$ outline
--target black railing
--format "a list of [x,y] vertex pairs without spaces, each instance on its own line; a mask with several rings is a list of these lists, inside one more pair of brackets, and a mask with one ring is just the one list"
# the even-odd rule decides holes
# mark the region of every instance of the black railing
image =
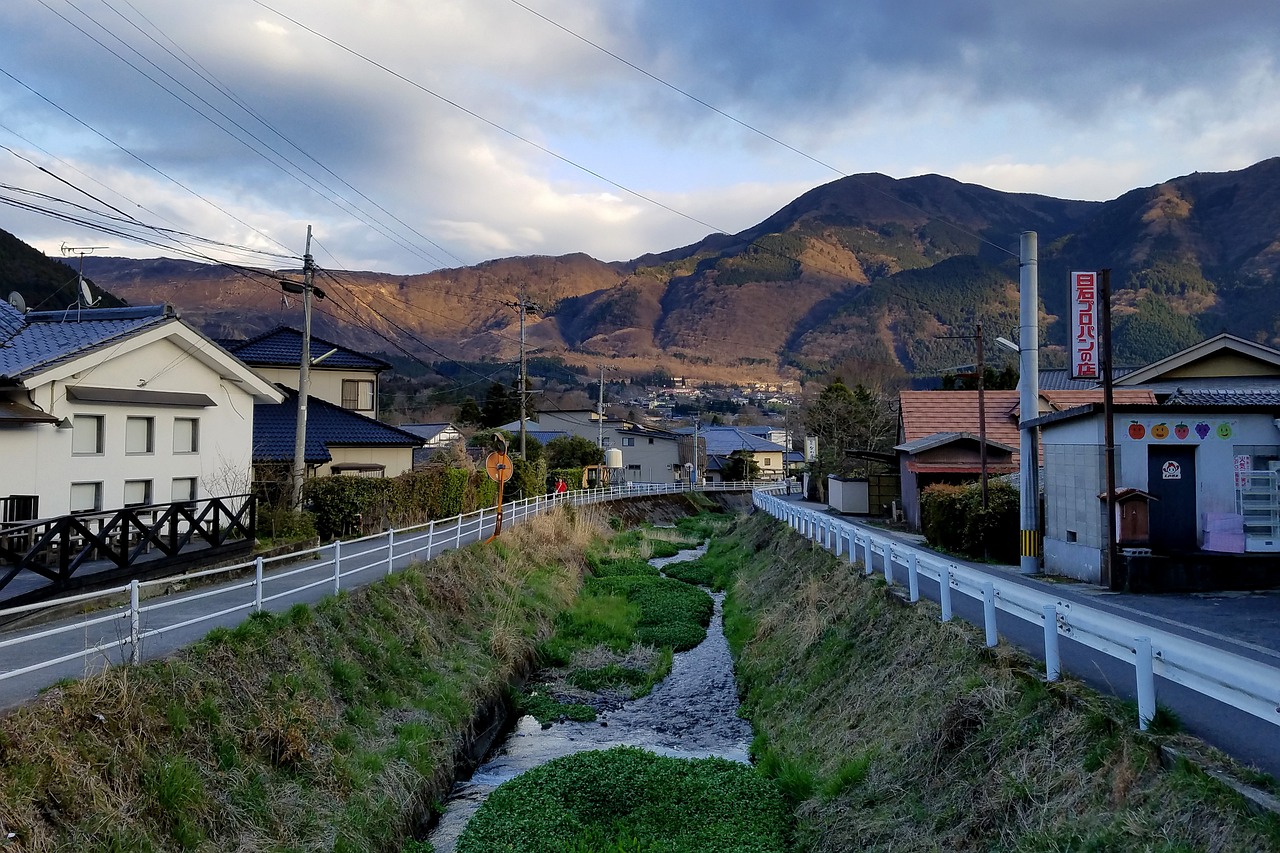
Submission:
[[[212,557],[251,546],[256,533],[256,502],[252,495],[244,494],[170,503],[128,507],[110,511],[82,512],[50,519],[0,524],[0,593],[26,571],[46,581],[37,585],[41,594],[50,594],[167,566],[196,557]],[[28,597],[26,589],[17,591],[14,597]]]

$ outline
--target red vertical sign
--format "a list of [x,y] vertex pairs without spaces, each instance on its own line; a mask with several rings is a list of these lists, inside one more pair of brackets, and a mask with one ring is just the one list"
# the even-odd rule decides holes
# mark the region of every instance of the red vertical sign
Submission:
[[1097,335],[1097,310],[1098,274],[1094,272],[1072,272],[1071,277],[1071,378],[1076,379],[1099,379],[1099,355]]

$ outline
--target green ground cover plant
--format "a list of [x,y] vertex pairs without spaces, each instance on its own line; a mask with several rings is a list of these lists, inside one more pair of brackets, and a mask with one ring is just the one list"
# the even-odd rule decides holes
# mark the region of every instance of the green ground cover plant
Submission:
[[499,698],[579,590],[586,569],[585,552],[603,530],[583,514],[554,513],[515,527],[498,545],[465,548],[313,606],[250,618],[236,628],[212,630],[201,643],[168,659],[134,667],[116,667],[50,688],[41,698],[4,716],[0,735],[0,850],[43,851],[313,850],[370,851],[399,849],[410,829],[452,779],[456,745],[479,707]]
[[[1280,850],[1280,820],[1249,811],[1241,797],[1202,771],[1199,764],[1247,777],[1232,761],[1185,734],[1136,731],[1133,710],[1068,678],[1050,685],[1041,681],[1039,665],[1005,646],[986,650],[979,631],[960,622],[940,623],[932,602],[907,606],[880,582],[866,581],[859,570],[802,540],[771,519],[760,515],[740,523],[732,535],[747,556],[733,581],[725,609],[726,630],[735,658],[744,712],[758,733],[752,755],[797,807],[797,851],[961,851],[1173,853]],[[1164,744],[1197,759],[1165,770],[1159,758]]]
[[479,809],[458,840],[457,853],[534,853],[654,851],[674,853],[784,853],[791,813],[774,783],[751,767],[717,758],[695,760],[671,758],[624,746],[608,750],[580,753],[553,760],[500,786]]
[[750,555],[741,541],[731,538],[719,537],[711,539],[705,554],[693,560],[669,564],[663,570],[667,576],[693,584],[709,587],[715,591],[724,591],[733,578],[735,572]]

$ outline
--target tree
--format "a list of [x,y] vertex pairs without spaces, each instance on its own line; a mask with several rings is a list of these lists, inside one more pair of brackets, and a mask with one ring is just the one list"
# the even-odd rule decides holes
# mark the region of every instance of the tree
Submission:
[[871,464],[864,460],[850,459],[847,452],[855,450],[885,452],[889,449],[896,430],[896,419],[892,402],[885,396],[858,384],[851,391],[838,377],[825,387],[804,409],[803,420],[807,434],[818,438],[818,453],[810,469],[820,497],[825,499],[826,477],[831,475],[870,474]]
[[518,419],[520,412],[519,394],[500,383],[494,383],[489,390],[482,409],[482,425],[489,428],[493,428]]
[[484,416],[479,406],[473,397],[468,396],[459,407],[457,411],[456,418],[459,424],[471,426],[481,426],[484,422]]
[[579,436],[560,436],[548,442],[545,447],[547,466],[550,470],[573,468],[602,464],[604,460],[604,451],[590,440]]
[[[1017,388],[1018,382],[1018,372],[1011,366],[1007,366],[998,371],[988,364],[984,369],[984,390],[1013,390]],[[977,390],[977,380],[975,374],[960,374],[944,373],[941,380],[941,390]]]
[[724,472],[724,476],[727,481],[741,481],[754,480],[759,479],[761,472],[752,452],[743,450],[735,450],[729,455]]

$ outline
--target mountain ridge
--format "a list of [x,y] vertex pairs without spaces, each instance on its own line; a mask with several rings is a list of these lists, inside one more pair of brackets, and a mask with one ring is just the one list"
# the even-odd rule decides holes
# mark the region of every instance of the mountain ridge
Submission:
[[[1280,157],[1233,172],[1193,173],[1098,202],[1001,191],[935,174],[896,179],[873,172],[854,175],[814,187],[760,222],[736,234],[711,234],[686,246],[607,263],[581,253],[496,259],[476,265],[413,275],[325,271],[318,283],[331,294],[316,317],[317,334],[371,351],[408,350],[429,361],[443,357],[501,361],[513,358],[518,346],[517,314],[508,304],[521,291],[541,309],[526,328],[529,348],[585,366],[605,361],[633,375],[662,367],[677,375],[763,380],[821,374],[849,360],[926,376],[973,360],[972,343],[946,336],[969,334],[980,318],[991,336],[1009,333],[1017,323],[1018,234],[1026,229],[1039,232],[1043,340],[1047,365],[1064,361],[1067,273],[1109,265],[1114,271],[1117,360],[1150,361],[1222,329],[1268,344],[1280,343]],[[281,323],[299,325],[297,304],[283,304],[271,270],[247,280],[227,268],[171,259],[138,261],[86,256],[85,273],[129,302],[170,301],[201,329],[221,337],[252,334]]]

